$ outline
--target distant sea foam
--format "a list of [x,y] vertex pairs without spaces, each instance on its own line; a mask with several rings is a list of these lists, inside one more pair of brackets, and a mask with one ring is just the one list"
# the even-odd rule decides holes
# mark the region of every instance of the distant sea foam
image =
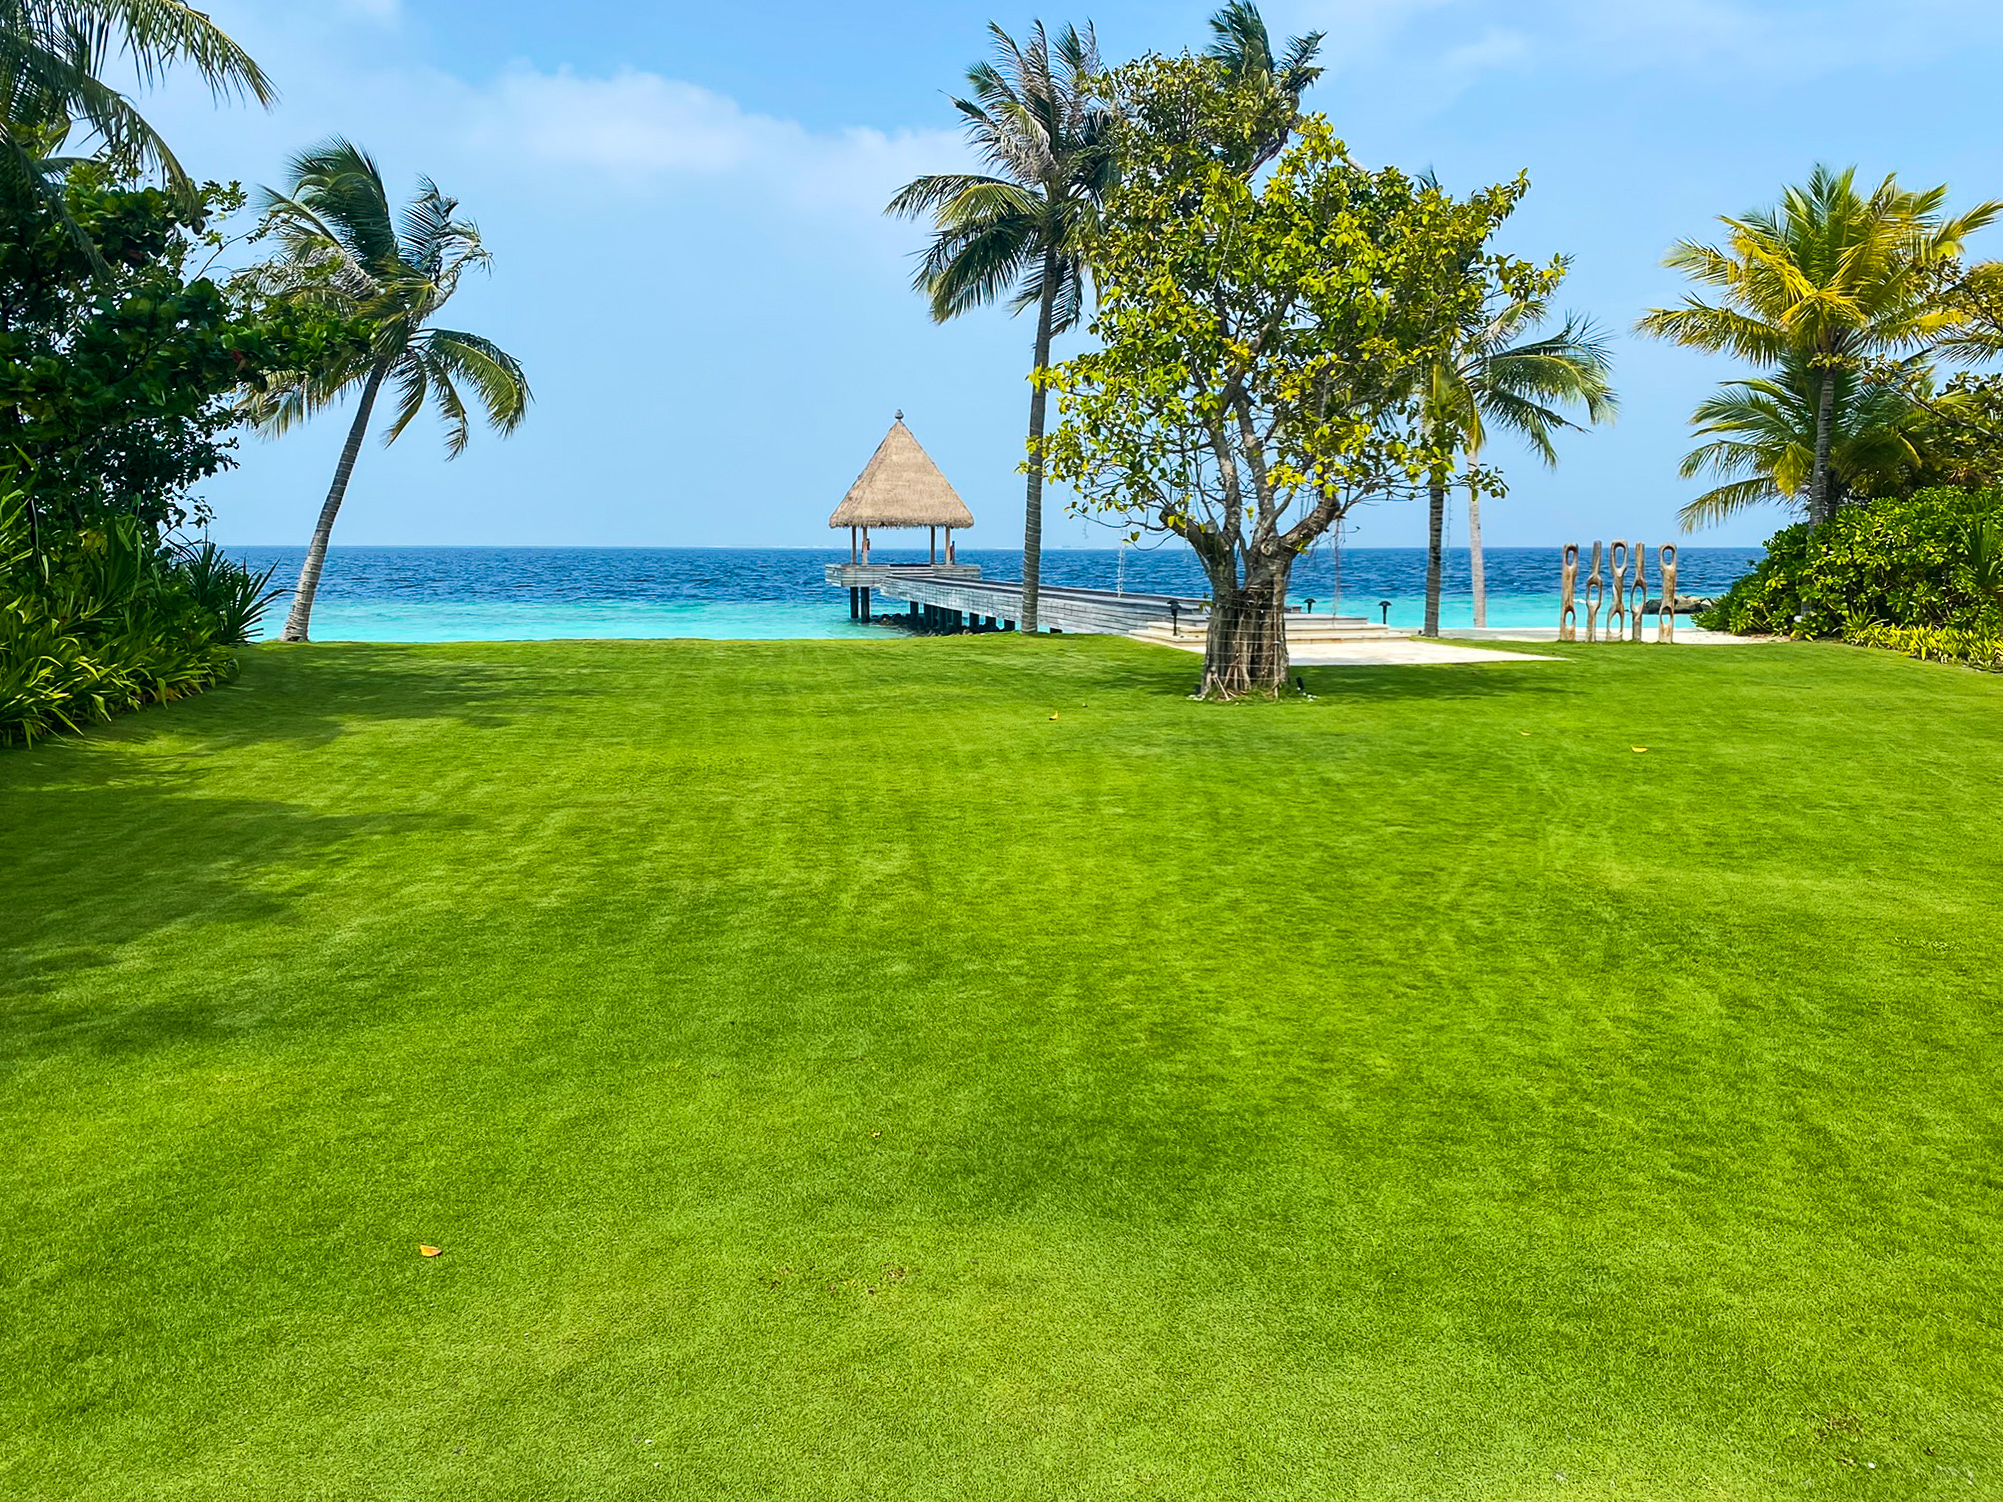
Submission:
[[[847,549],[449,548],[336,547],[331,550],[315,604],[312,633],[317,640],[454,641],[574,638],[800,639],[882,636],[887,628],[848,621],[846,595],[822,582],[825,563],[847,560]],[[1425,558],[1423,549],[1346,548],[1338,560],[1324,547],[1300,561],[1293,572],[1290,602],[1388,621],[1414,629],[1422,622]],[[1201,567],[1185,548],[1134,548],[1123,550],[1059,550],[1044,554],[1043,577],[1048,584],[1202,596],[1207,592]],[[1560,549],[1505,548],[1485,551],[1489,626],[1555,626],[1559,601]],[[1679,594],[1717,593],[1754,564],[1758,548],[1689,548],[1679,553]],[[1448,628],[1472,623],[1468,552],[1458,548],[1445,555],[1442,620]],[[230,550],[258,570],[275,563],[274,585],[293,585],[305,552],[300,548],[239,547]],[[1020,578],[1017,551],[961,548],[957,556],[995,578]],[[880,562],[923,562],[925,551],[877,547],[872,555]],[[275,635],[287,602],[280,600],[267,618],[268,634]],[[1653,547],[1649,554],[1650,594],[1659,588]]]

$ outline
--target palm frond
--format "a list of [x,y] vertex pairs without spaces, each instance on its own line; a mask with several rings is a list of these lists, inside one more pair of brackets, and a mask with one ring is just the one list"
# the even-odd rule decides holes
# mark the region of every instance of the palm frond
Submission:
[[308,255],[321,248],[317,241],[338,249],[346,259],[379,279],[399,262],[397,235],[380,169],[369,154],[345,138],[336,136],[295,156],[289,164],[290,188],[282,193],[266,188],[261,196],[266,215],[288,249]]
[[1770,479],[1748,479],[1717,487],[1698,496],[1679,509],[1677,518],[1682,531],[1690,533],[1718,524],[1741,512],[1782,499]]
[[1016,222],[1003,222],[942,233],[934,238],[914,281],[929,294],[933,319],[941,322],[1001,298],[1015,282],[1027,274],[1040,258],[1032,226]]
[[504,435],[517,430],[534,398],[521,363],[488,338],[459,330],[433,328],[425,331],[418,345],[434,372],[450,377],[455,387],[463,382],[474,394],[489,425]]

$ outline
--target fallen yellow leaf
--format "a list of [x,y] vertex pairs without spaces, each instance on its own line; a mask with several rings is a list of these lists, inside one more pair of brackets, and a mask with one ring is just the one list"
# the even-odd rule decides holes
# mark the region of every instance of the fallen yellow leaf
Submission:
[[442,1248],[426,1244],[420,1244],[419,1250],[422,1256],[431,1257],[442,1255]]
[[1635,746],[1630,749],[1636,753],[1644,753],[1649,752],[1650,748],[1643,746]]

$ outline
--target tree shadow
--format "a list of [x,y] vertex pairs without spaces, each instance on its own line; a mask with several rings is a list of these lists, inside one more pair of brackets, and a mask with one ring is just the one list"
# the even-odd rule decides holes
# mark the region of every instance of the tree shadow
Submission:
[[132,762],[73,745],[81,754],[37,757],[41,778],[8,777],[0,786],[0,900],[9,910],[7,943],[0,947],[0,1066],[82,1047],[116,1054],[194,1038],[227,1036],[250,1024],[235,977],[192,975],[194,987],[216,981],[214,1006],[179,999],[109,1007],[74,982],[116,964],[130,945],[173,928],[291,924],[295,900],[287,879],[355,843],[417,828],[435,828],[450,816],[408,813],[328,815],[286,802],[206,796],[198,770]]
[[306,747],[331,743],[347,732],[350,722],[442,720],[473,728],[499,729],[534,715],[564,712],[596,690],[542,664],[482,662],[475,657],[476,648],[459,650],[401,644],[345,643],[323,646],[250,648],[245,651],[239,675],[204,694],[140,712],[86,732],[91,736],[136,744],[185,731],[198,721],[205,748],[218,750],[277,743]]

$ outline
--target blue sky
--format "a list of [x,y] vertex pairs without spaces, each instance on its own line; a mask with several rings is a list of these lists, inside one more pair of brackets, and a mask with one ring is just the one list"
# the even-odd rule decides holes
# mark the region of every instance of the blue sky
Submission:
[[[935,327],[907,283],[917,227],[881,218],[880,205],[908,176],[965,162],[946,96],[984,47],[987,20],[1020,30],[1039,13],[959,4],[535,4],[517,0],[215,0],[211,13],[273,73],[284,98],[275,111],[212,107],[201,92],[175,84],[144,106],[200,176],[277,182],[286,154],[338,130],[374,150],[398,192],[425,171],[465,202],[497,258],[492,278],[464,288],[445,320],[496,337],[528,365],[537,403],[513,439],[482,435],[452,464],[423,427],[363,455],[335,541],[380,544],[825,545],[827,516],[899,407],[981,520],[970,545],[1018,542],[1028,325],[998,309]],[[1488,541],[1506,547],[1615,535],[1672,538],[1689,409],[1730,370],[1724,362],[1628,338],[1633,318],[1681,290],[1658,260],[1669,242],[1771,198],[1820,159],[1954,188],[1956,204],[2003,194],[1992,116],[2003,10],[1994,0],[1515,0],[1274,0],[1264,10],[1275,33],[1326,28],[1328,75],[1309,95],[1364,161],[1433,169],[1462,189],[1528,171],[1534,188],[1504,237],[1510,250],[1576,258],[1563,302],[1614,329],[1623,415],[1614,429],[1569,437],[1554,472],[1497,446],[1512,492],[1484,512]],[[346,426],[334,413],[276,443],[246,439],[241,469],[209,485],[218,538],[235,543],[304,542]],[[1104,4],[1040,12],[1048,22],[1095,20],[1108,59],[1204,44],[1208,4]],[[1351,534],[1356,545],[1416,545],[1424,519],[1409,505],[1360,512]],[[1099,545],[1105,532],[1059,514],[1059,495],[1046,534],[1056,546]],[[1735,545],[1762,540],[1779,518],[1767,512],[1695,540]]]

